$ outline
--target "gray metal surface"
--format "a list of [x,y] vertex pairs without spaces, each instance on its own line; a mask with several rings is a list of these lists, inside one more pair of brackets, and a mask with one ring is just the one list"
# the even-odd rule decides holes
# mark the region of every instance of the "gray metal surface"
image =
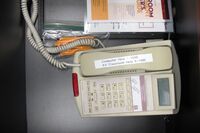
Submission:
[[67,21],[80,21],[84,22],[84,0],[51,0],[43,0],[45,1],[44,4],[45,11],[44,14],[45,17],[44,18],[46,23],[57,22],[62,22],[60,23]]
[[[50,65],[43,59],[39,53],[34,50],[31,46],[27,44],[26,47],[26,73],[27,113],[27,118],[28,132],[31,133],[90,133],[109,133],[113,132],[118,133],[125,132],[125,133],[129,132],[144,133],[160,133],[165,132],[165,121],[163,120],[163,116],[130,117],[101,118],[86,118],[82,119],[76,107],[73,95],[71,80],[71,70],[66,71],[62,71],[58,70]],[[68,15],[65,16],[64,11],[60,15],[58,8],[63,10],[65,9],[69,9],[72,0],[56,0],[58,1],[50,0],[46,1],[46,7],[47,11],[46,16],[52,19],[59,14],[59,17],[68,17]],[[142,42],[144,40],[134,40],[116,39],[108,41],[103,42],[108,46],[111,46],[125,44],[129,44],[138,42]],[[78,7],[77,9],[70,7],[71,13],[77,12]],[[60,8],[59,5],[63,5],[65,7]],[[68,59],[68,61],[72,61],[72,59]],[[76,4],[79,1],[74,1]],[[78,8],[81,10],[83,8]],[[53,4],[53,2],[57,4]]]

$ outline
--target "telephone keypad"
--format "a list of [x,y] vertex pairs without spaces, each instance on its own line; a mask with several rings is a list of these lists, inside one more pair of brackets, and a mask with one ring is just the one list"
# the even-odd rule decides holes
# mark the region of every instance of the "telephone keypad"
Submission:
[[117,80],[117,82],[113,80],[114,81],[99,82],[96,80],[88,82],[89,81],[86,82],[88,93],[88,102],[89,104],[87,108],[86,106],[86,112],[90,113],[103,114],[101,113],[117,112],[115,113],[122,112],[130,112],[131,110],[132,105],[130,84],[130,80],[128,80],[125,78],[122,80]]
[[136,112],[151,111],[155,109],[155,99],[153,95],[155,93],[153,87],[153,83],[156,82],[153,76],[151,75],[135,75],[125,76],[121,75],[118,77],[110,77],[108,76],[104,78],[100,77],[90,78],[84,78],[86,79],[80,81],[81,83],[79,87],[80,87],[80,95],[81,96],[76,99],[81,102],[80,104],[82,108],[82,113],[85,115],[91,115],[89,114],[98,115],[110,115],[127,113],[128,116],[130,114],[128,113]]

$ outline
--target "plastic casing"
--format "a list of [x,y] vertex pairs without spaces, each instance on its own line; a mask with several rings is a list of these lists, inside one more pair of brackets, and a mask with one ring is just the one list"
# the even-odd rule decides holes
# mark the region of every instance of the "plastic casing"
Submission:
[[[78,63],[81,61],[79,60],[81,55],[87,52],[99,52],[108,51],[112,50],[113,51],[121,49],[139,48],[143,48],[159,46],[167,46],[171,47],[172,53],[172,58],[173,63],[172,68],[171,70],[163,71],[164,72],[169,73],[173,73],[174,74],[175,100],[175,105],[176,105],[175,109],[162,110],[156,111],[137,112],[125,113],[112,114],[94,115],[84,115],[82,109],[81,95],[80,94],[74,98],[78,109],[80,113],[81,117],[107,117],[126,116],[136,116],[155,115],[163,115],[176,114],[179,112],[181,97],[181,83],[180,72],[177,54],[172,41],[168,40],[164,41],[160,41],[156,42],[144,43],[128,45],[121,46],[115,47],[106,48],[93,50],[83,52],[79,52],[75,54],[74,59],[74,63]],[[77,74],[78,79],[78,83],[79,82],[85,78],[81,73],[82,73],[80,67],[73,67],[73,68],[72,72]],[[146,74],[148,73],[133,73],[130,75],[137,75]],[[150,72],[147,74],[155,74],[160,72]],[[81,89],[80,84],[78,86],[79,90],[79,94],[80,93]],[[112,75],[112,77],[116,76],[117,75]]]

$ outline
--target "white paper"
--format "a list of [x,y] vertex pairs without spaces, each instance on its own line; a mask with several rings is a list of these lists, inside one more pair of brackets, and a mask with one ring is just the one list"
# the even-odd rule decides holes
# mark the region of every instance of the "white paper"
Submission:
[[98,69],[107,68],[121,66],[126,65],[139,64],[144,63],[148,63],[153,62],[153,57],[151,53],[149,54],[144,54],[134,55],[126,56],[111,58],[104,59],[100,60],[97,60],[93,63],[95,63],[95,68]]

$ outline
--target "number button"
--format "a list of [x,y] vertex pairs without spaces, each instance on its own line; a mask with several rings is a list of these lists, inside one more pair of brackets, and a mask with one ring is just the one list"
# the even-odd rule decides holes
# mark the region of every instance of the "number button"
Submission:
[[107,107],[110,108],[112,108],[112,101],[108,101],[107,103]]
[[88,92],[91,91],[90,82],[91,81],[87,81],[87,86]]
[[101,100],[105,100],[105,93],[100,93],[100,98]]
[[124,98],[124,92],[119,92],[119,99],[123,100]]
[[89,97],[88,100],[89,102],[93,102],[93,98],[91,97]]
[[119,101],[115,100],[113,106],[114,104],[114,108],[118,108],[118,102]]
[[120,107],[125,107],[125,102],[122,100],[121,99],[119,103]]
[[87,86],[88,93],[90,90],[91,92],[90,86]]
[[98,106],[95,106],[94,110],[96,111],[94,112],[98,112],[99,110]]
[[116,91],[114,92],[113,93],[113,99],[116,100],[118,99],[118,92]]
[[106,107],[106,102],[105,101],[101,101],[100,104],[102,110],[104,110]]
[[90,93],[89,91],[88,96],[88,101],[91,102],[93,101],[93,93]]
[[106,94],[107,100],[111,100],[111,92],[107,92]]
[[92,113],[92,108],[89,108],[89,113]]
[[104,92],[105,91],[105,87],[104,84],[101,84],[100,87],[100,91]]
[[94,97],[93,95],[95,103],[97,103],[97,94],[98,93],[94,92]]
[[89,109],[88,107],[89,113],[92,113],[92,103],[90,101],[88,104]]
[[117,90],[117,83],[113,83],[112,86],[112,90],[115,91]]
[[123,83],[121,82],[122,83],[118,83],[118,90],[123,90]]
[[110,84],[106,84],[106,91],[111,91],[111,89]]
[[96,88],[96,82],[93,82],[93,87]]

